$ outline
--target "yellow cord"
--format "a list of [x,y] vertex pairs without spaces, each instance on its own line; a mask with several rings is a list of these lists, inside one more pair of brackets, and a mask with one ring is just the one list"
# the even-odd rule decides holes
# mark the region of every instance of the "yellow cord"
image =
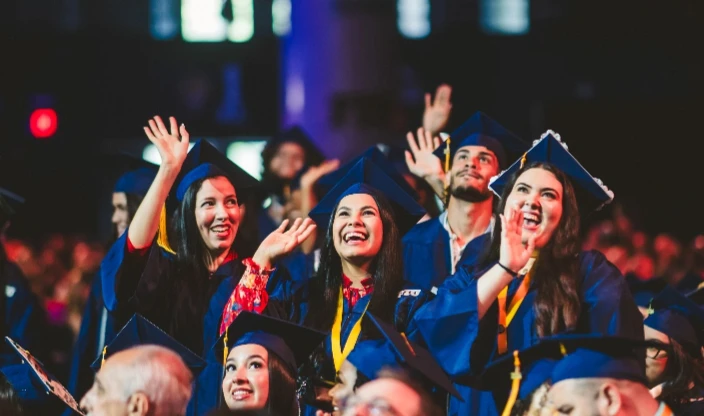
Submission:
[[512,382],[511,391],[505,407],[503,411],[502,416],[510,416],[513,407],[517,399],[520,387],[522,377],[520,365],[519,352],[515,350],[513,354],[514,358],[514,372],[511,373],[511,378]]
[[168,240],[167,229],[167,223],[166,204],[163,205],[160,215],[159,227],[158,230],[157,243],[160,247],[171,254],[175,255],[176,253],[171,247]]
[[223,361],[223,365],[225,365],[229,354],[228,339],[228,329],[226,329],[225,332],[224,340]]

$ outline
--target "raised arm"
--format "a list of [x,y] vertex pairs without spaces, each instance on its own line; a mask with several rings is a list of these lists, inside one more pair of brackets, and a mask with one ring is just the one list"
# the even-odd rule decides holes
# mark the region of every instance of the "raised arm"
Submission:
[[170,132],[166,127],[159,115],[148,121],[149,127],[144,127],[144,131],[149,139],[156,147],[161,158],[161,163],[156,176],[133,218],[128,231],[128,238],[133,247],[137,249],[148,247],[153,241],[158,229],[161,211],[169,193],[174,183],[188,152],[189,136],[184,125],[178,126],[175,117],[169,117],[170,127]]

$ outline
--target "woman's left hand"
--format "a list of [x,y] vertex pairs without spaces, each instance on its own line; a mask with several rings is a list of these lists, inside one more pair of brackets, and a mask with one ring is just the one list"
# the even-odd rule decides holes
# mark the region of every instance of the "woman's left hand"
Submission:
[[315,223],[309,218],[303,220],[299,217],[287,231],[286,228],[289,223],[289,220],[284,220],[278,228],[267,236],[259,246],[252,259],[261,269],[271,269],[273,264],[281,257],[291,252],[311,235],[316,227]]

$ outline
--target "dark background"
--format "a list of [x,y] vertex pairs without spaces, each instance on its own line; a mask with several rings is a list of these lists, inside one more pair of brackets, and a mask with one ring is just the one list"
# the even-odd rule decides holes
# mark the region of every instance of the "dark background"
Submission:
[[[651,233],[668,231],[685,240],[704,230],[701,206],[702,129],[704,86],[704,6],[697,0],[645,1],[531,1],[531,30],[526,36],[491,36],[480,32],[476,1],[432,1],[432,33],[427,39],[407,40],[397,34],[399,76],[412,73],[414,80],[365,105],[373,116],[362,120],[386,128],[388,141],[403,144],[405,131],[420,125],[423,99],[409,100],[404,87],[433,91],[441,81],[453,85],[453,113],[448,130],[453,128],[480,109],[530,141],[549,127],[559,133],[586,168],[615,191],[616,197],[639,227]],[[113,174],[97,157],[106,139],[142,140],[141,126],[153,115],[176,115],[195,136],[230,137],[274,134],[280,126],[281,93],[280,58],[281,40],[270,32],[269,1],[255,1],[255,38],[246,43],[193,44],[177,40],[157,41],[150,38],[144,1],[75,1],[82,19],[68,31],[60,22],[67,2],[4,0],[0,12],[0,184],[28,197],[27,205],[10,230],[13,235],[36,238],[51,232],[79,232],[96,238]],[[218,120],[223,67],[238,67],[246,117],[238,122]],[[59,115],[59,131],[49,140],[33,139],[26,125],[33,108],[54,107]],[[194,82],[205,92],[198,105],[187,92]]]

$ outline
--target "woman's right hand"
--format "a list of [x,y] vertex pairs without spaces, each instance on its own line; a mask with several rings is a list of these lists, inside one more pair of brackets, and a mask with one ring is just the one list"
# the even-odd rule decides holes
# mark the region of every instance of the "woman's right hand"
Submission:
[[186,157],[189,147],[189,134],[183,124],[179,127],[174,117],[169,117],[170,125],[170,132],[166,127],[162,120],[159,116],[156,116],[148,121],[149,127],[144,127],[145,132],[150,141],[154,144],[158,151],[161,158],[161,166],[178,170],[180,169]]
[[530,259],[535,247],[535,235],[531,235],[525,245],[522,240],[523,212],[517,207],[509,207],[506,215],[500,214],[502,229],[499,262],[502,265],[516,273],[525,267]]

